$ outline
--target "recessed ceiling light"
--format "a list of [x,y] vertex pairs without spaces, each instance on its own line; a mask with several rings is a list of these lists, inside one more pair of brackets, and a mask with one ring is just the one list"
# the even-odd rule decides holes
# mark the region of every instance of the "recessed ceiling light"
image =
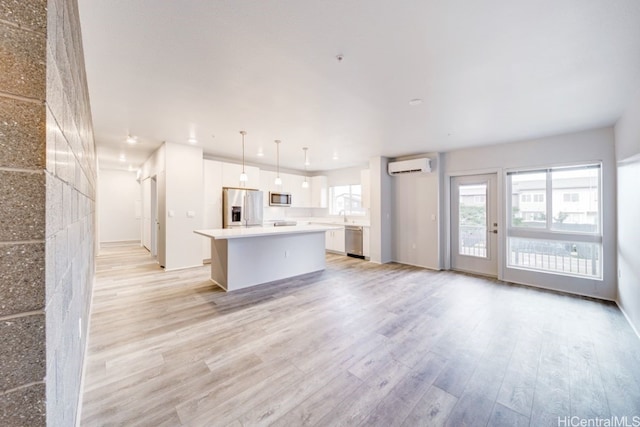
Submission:
[[338,160],[339,158],[337,151],[336,153],[335,151],[332,157],[333,160]]
[[198,142],[196,138],[194,137],[192,137],[188,139],[188,142],[191,144],[196,144]]
[[124,154],[120,154],[119,159],[120,162],[125,162],[126,160],[126,156]]
[[410,106],[417,106],[422,104],[423,102],[423,100],[419,98],[415,98],[410,100],[409,103]]
[[257,151],[257,155],[258,157],[262,157],[264,156],[264,152],[262,148],[259,148],[258,153]]
[[128,134],[126,141],[127,143],[132,144],[136,144],[137,142],[137,137],[129,135]]

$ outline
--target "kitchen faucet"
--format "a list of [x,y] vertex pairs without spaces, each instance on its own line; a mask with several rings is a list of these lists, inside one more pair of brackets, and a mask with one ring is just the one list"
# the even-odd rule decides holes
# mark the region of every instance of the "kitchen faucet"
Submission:
[[346,209],[345,211],[344,209],[339,211],[339,215],[343,215],[343,221],[344,223],[348,222],[346,213]]

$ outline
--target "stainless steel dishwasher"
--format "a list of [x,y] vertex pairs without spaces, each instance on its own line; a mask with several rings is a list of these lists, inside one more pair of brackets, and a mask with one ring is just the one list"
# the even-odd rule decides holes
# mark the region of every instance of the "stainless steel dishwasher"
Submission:
[[345,248],[347,255],[360,258],[364,258],[363,249],[363,226],[356,226],[346,225],[345,228]]

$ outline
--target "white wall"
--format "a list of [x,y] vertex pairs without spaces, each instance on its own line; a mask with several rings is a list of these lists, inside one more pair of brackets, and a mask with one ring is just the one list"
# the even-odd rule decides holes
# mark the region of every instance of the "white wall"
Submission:
[[143,179],[156,176],[156,175],[165,170],[166,164],[165,157],[166,159],[166,148],[164,144],[160,147],[146,160],[141,169],[141,179]]
[[[202,265],[203,247],[201,237],[192,232],[202,228],[204,215],[203,190],[203,148],[167,142],[152,154],[142,167],[141,178],[156,177],[158,197],[157,201],[159,226],[158,233],[158,262],[168,270],[192,267]],[[189,212],[193,212],[193,217],[189,216]]]
[[327,176],[328,186],[348,185],[355,184],[359,184],[361,180],[360,172],[364,169],[368,169],[369,165],[366,164],[359,167],[355,167],[339,169],[329,170],[321,173],[326,176]]
[[392,256],[393,260],[402,263],[434,269],[440,269],[439,221],[439,188],[440,184],[438,158],[438,154],[426,154],[418,157],[428,157],[432,159],[432,172],[428,174],[414,174],[398,175],[391,178],[394,198],[393,207],[393,243]]
[[165,269],[169,270],[202,265],[202,238],[194,233],[194,230],[202,228],[204,215],[203,202],[203,150],[199,147],[170,143],[165,143],[166,153],[166,250]]
[[[205,159],[203,162],[203,214],[202,229],[221,229],[223,226],[222,203],[222,162]],[[211,239],[203,237],[199,237],[201,238],[203,250],[202,260],[211,260]]]
[[617,251],[619,273],[617,301],[638,334],[640,334],[640,224],[638,220],[640,216],[640,199],[638,195],[638,186],[640,182],[640,90],[635,93],[629,106],[615,126],[615,146],[617,162],[618,195],[617,200],[617,234],[618,238]]
[[[603,280],[582,279],[506,268],[502,266],[499,277],[504,280],[612,300],[616,297],[617,282],[616,267],[616,187],[614,145],[614,134],[612,128],[603,128],[594,130],[514,143],[474,148],[450,152],[445,154],[445,170],[447,177],[453,174],[498,171],[498,178],[503,185],[505,168],[515,168],[540,167],[585,162],[601,161],[603,182]],[[500,230],[504,229],[505,206],[500,206],[501,213]],[[504,247],[506,240],[505,232],[501,232],[499,242]],[[448,185],[448,177],[444,184]]]
[[387,172],[388,159],[384,157],[375,157],[370,159],[369,167],[370,173],[371,197],[370,220],[370,261],[377,263],[386,263],[393,260],[392,254],[393,242],[393,195],[391,178]]
[[[156,178],[156,192],[157,196],[156,201],[158,224],[155,224],[155,218],[151,218],[151,207],[143,204],[142,209],[143,213],[148,212],[150,216],[148,221],[141,221],[141,227],[152,227],[156,228],[155,243],[150,238],[149,243],[151,247],[155,246],[157,259],[161,266],[164,266],[166,261],[166,202],[165,198],[166,192],[165,184],[166,152],[166,145],[163,144],[146,160],[141,169],[140,180],[144,182],[152,178]],[[153,204],[154,197],[150,196],[142,196],[143,203],[147,202]],[[152,191],[152,185],[143,185],[143,191]],[[152,233],[150,229],[146,231],[141,228],[141,236],[145,236],[145,233]]]
[[112,170],[101,170],[98,183],[99,203],[99,232],[101,242],[130,241],[140,241],[141,237],[140,219],[141,195],[140,183],[136,179],[136,173],[132,172]]

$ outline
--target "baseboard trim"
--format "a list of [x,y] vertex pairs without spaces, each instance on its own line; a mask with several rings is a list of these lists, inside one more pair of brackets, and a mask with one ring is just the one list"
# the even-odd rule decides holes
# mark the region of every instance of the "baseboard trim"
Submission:
[[623,308],[617,300],[615,302],[618,307],[623,314],[628,323],[638,338],[639,340],[640,338],[640,333],[631,320],[631,319]]

